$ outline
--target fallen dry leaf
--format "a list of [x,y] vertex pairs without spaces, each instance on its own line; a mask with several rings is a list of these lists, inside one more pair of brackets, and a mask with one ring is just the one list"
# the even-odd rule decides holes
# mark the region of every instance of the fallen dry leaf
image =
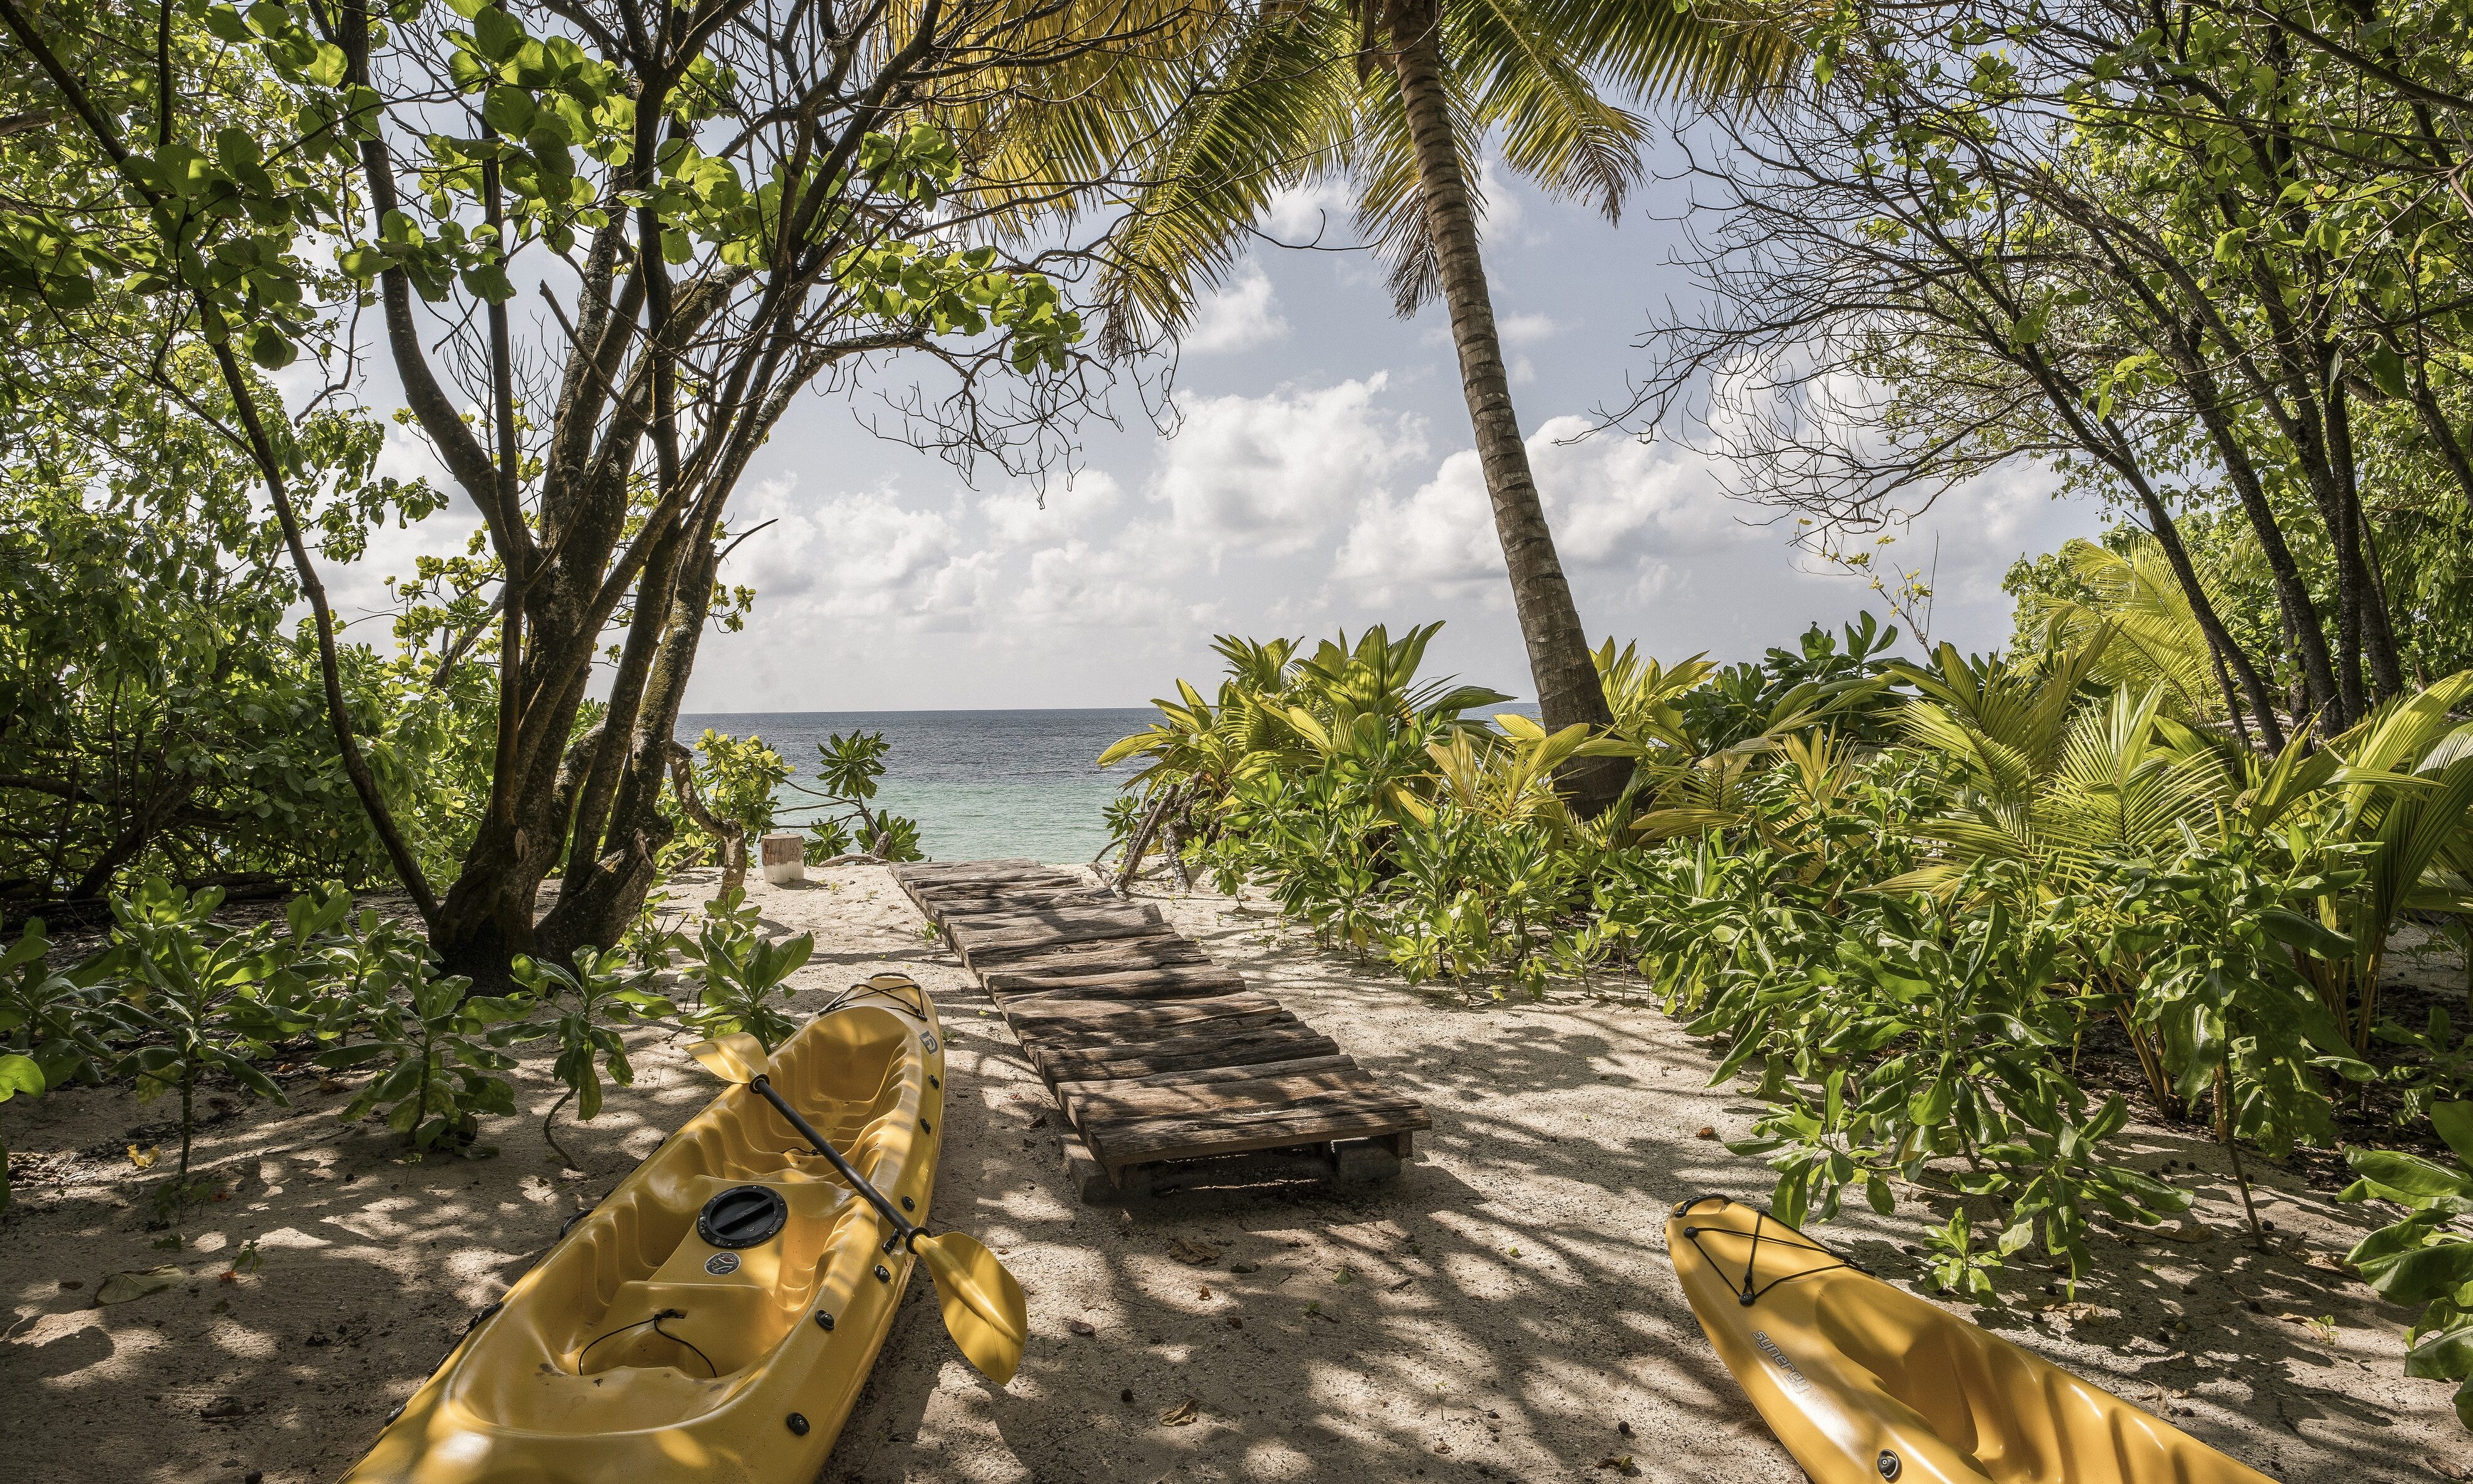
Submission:
[[96,1298],[97,1305],[109,1305],[144,1297],[167,1289],[182,1278],[181,1270],[176,1266],[165,1265],[146,1270],[116,1273],[108,1276],[103,1281]]
[[1606,1455],[1597,1460],[1595,1467],[1626,1474],[1635,1472],[1635,1465],[1633,1456],[1628,1454]]
[[1216,1261],[1221,1255],[1221,1248],[1208,1243],[1189,1241],[1183,1238],[1171,1238],[1168,1244],[1168,1253],[1177,1261],[1190,1265],[1205,1265]]
[[150,1168],[156,1163],[158,1157],[158,1147],[150,1145],[141,1150],[138,1146],[131,1143],[128,1147],[128,1158],[133,1166],[140,1169]]
[[1198,1413],[1198,1400],[1188,1398],[1178,1405],[1162,1414],[1159,1420],[1162,1425],[1176,1426],[1188,1424],[1195,1421]]

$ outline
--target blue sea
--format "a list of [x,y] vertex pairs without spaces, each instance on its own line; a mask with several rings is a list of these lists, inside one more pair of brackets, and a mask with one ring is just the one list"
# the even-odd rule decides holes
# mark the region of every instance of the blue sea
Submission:
[[[1153,723],[1157,710],[1143,708],[689,714],[680,717],[677,736],[690,747],[707,728],[736,736],[758,735],[795,770],[792,783],[812,783],[819,743],[829,734],[864,730],[882,732],[891,746],[876,802],[885,810],[917,819],[926,854],[941,861],[1020,856],[1062,864],[1088,861],[1108,838],[1101,812],[1139,763],[1099,770],[1094,759],[1110,744]],[[816,812],[786,787],[779,796],[778,828],[800,829]]]

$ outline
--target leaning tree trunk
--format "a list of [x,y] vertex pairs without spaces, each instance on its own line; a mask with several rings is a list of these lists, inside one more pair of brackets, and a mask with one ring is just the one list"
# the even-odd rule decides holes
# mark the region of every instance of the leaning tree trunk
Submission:
[[[1474,219],[1443,85],[1438,7],[1430,0],[1408,0],[1393,13],[1394,64],[1410,129],[1428,230],[1433,245],[1477,443],[1545,725],[1550,730],[1580,723],[1605,727],[1613,720],[1538,493],[1512,403]],[[1584,812],[1597,814],[1619,797],[1627,770],[1620,759],[1592,757],[1567,764],[1562,782]]]
[[679,566],[659,643],[633,717],[611,716],[608,725],[626,727],[627,741],[606,825],[599,832],[600,849],[585,871],[572,859],[558,900],[537,930],[542,951],[564,960],[579,945],[611,946],[625,934],[654,879],[659,852],[675,836],[675,826],[659,807],[669,778],[676,725],[700,641],[708,622],[718,561],[711,522],[682,536],[686,552]]

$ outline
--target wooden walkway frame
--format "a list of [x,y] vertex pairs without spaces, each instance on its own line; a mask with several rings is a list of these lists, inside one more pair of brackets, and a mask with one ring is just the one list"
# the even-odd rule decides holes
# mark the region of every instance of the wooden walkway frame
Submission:
[[1352,1183],[1394,1177],[1410,1157],[1412,1137],[1432,1123],[1416,1100],[1385,1089],[1338,1046],[1168,925],[1155,906],[1118,898],[1087,870],[1017,860],[896,865],[893,876],[987,990],[1085,1149],[1066,1145],[1088,1201],[1159,1192],[1200,1180],[1320,1178]]

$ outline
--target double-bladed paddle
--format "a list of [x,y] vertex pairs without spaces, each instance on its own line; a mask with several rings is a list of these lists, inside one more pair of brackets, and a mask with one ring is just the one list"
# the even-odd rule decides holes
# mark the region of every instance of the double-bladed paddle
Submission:
[[923,1259],[930,1273],[948,1330],[966,1358],[999,1386],[1009,1383],[1021,1360],[1027,1332],[1026,1302],[1019,1281],[984,1245],[959,1233],[933,1233],[911,1222],[783,1098],[769,1081],[769,1055],[756,1038],[742,1031],[688,1046],[696,1060],[725,1081],[746,1086],[781,1114],[895,1230],[895,1241]]

